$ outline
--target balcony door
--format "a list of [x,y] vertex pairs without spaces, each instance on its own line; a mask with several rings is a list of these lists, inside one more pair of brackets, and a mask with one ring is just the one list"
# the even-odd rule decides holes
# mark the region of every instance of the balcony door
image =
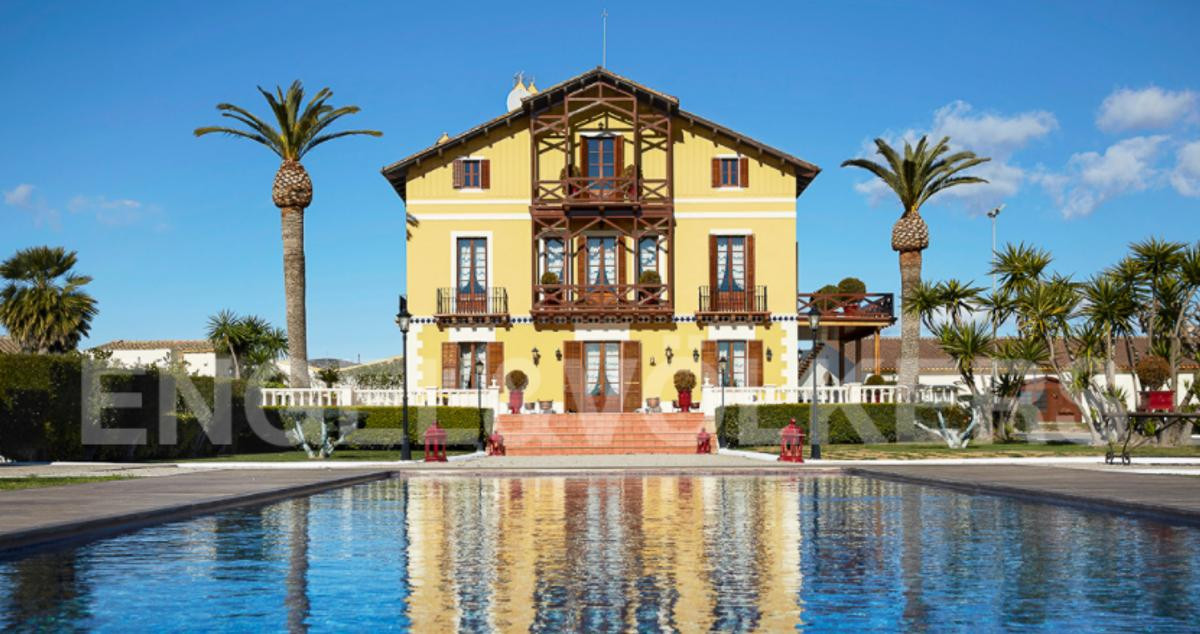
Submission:
[[624,263],[620,239],[615,236],[588,236],[585,241],[582,270],[584,274],[584,300],[590,304],[606,305],[618,302],[622,291],[620,285],[624,283]]
[[458,313],[487,313],[487,246],[485,238],[457,238],[457,264],[456,303]]
[[753,236],[731,236],[710,236],[710,276],[711,310],[722,312],[743,312],[753,310],[754,281],[753,252]]
[[588,135],[581,138],[581,171],[587,179],[585,192],[590,198],[610,198],[615,194],[616,180],[620,175],[623,150],[623,138],[611,134]]

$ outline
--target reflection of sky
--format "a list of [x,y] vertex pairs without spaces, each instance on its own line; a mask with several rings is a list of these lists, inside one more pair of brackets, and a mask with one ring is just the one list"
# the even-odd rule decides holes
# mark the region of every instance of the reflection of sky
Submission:
[[666,477],[600,476],[589,478],[419,478],[372,483],[254,509],[243,509],[147,529],[78,547],[0,561],[0,629],[193,630],[209,631],[367,629],[435,631],[696,630],[732,631],[805,629],[896,630],[951,629],[1185,629],[1200,621],[1200,608],[1187,598],[1200,583],[1200,530],[1068,509],[848,477]]

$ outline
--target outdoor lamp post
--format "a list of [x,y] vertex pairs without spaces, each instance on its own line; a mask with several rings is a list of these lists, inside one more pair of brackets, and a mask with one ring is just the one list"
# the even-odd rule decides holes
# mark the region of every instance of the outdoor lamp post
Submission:
[[407,308],[407,299],[406,295],[400,295],[398,312],[395,319],[397,325],[402,333],[402,356],[405,366],[402,373],[402,431],[403,435],[402,440],[401,459],[405,461],[411,460],[411,450],[409,436],[408,385],[407,337],[411,323],[411,315]]
[[719,379],[721,390],[721,407],[725,408],[725,395],[726,373],[728,362],[725,356],[721,356],[718,361],[719,371]]
[[479,432],[476,443],[476,451],[482,451],[482,440],[485,433],[484,424],[484,419],[482,411],[482,385],[485,367],[483,361],[477,360],[474,365],[476,377],[477,397],[477,405],[479,420]]
[[810,309],[808,318],[812,339],[812,348],[814,355],[810,368],[812,376],[812,395],[810,403],[810,417],[809,432],[811,443],[810,460],[817,460],[821,459],[821,450],[817,430],[817,368],[816,347],[818,330],[820,325],[820,309],[814,304]]
[[[994,299],[996,288],[996,273],[995,269],[996,259],[996,232],[997,218],[1005,206],[1003,204],[986,213],[987,217],[991,220],[992,236],[992,254],[991,263],[992,267],[991,278],[991,292]],[[997,367],[994,355],[989,355],[991,358],[991,371],[992,387],[994,390],[997,377]],[[992,336],[993,340],[995,339],[997,327],[994,311],[991,316]]]

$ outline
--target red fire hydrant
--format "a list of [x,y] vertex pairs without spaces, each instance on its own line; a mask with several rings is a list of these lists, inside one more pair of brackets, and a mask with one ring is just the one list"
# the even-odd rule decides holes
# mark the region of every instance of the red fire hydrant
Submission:
[[498,456],[506,455],[506,450],[503,437],[499,432],[494,432],[488,437],[487,448],[487,455]]
[[446,462],[447,460],[445,445],[447,435],[445,430],[443,429],[434,421],[433,425],[427,429],[424,435],[424,450],[426,462]]
[[711,435],[706,430],[702,428],[697,435],[697,443],[696,454],[708,454],[712,453],[711,448]]
[[804,441],[804,435],[803,430],[796,425],[796,420],[792,418],[787,426],[781,430],[780,435],[781,447],[779,459],[781,461],[803,463],[803,457],[802,453]]

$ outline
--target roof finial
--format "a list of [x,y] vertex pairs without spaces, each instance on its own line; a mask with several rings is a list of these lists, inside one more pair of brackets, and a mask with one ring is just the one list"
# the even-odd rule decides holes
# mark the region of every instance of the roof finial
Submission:
[[602,62],[601,66],[602,68],[606,67],[606,56],[607,34],[607,20],[608,14],[606,8],[602,12]]

